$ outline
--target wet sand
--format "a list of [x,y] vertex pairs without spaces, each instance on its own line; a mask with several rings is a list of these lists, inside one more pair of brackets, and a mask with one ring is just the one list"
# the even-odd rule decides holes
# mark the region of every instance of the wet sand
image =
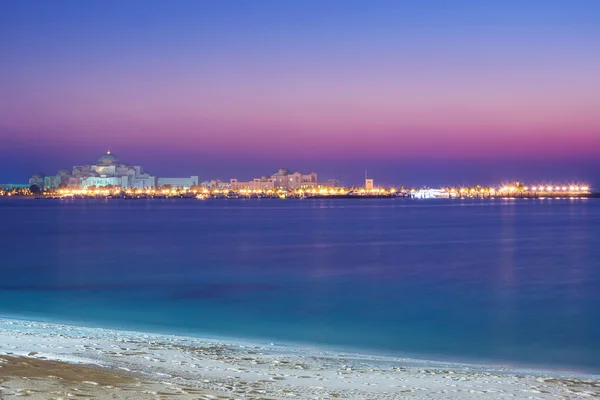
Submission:
[[230,396],[203,389],[144,380],[132,375],[123,374],[104,368],[38,359],[29,357],[0,356],[0,400],[21,397],[36,399],[88,398],[108,399],[231,399]]

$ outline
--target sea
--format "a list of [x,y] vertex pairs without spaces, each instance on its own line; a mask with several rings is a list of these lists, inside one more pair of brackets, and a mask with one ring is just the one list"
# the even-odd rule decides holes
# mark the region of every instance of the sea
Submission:
[[0,317],[57,322],[84,326],[213,338],[231,338],[289,345],[310,349],[326,349],[405,357],[600,373],[600,199],[417,199],[397,198],[393,199],[238,199],[68,200],[0,199]]

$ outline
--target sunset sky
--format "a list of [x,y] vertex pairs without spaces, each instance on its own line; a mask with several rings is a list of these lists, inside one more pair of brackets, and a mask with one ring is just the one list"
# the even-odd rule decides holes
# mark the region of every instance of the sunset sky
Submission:
[[511,179],[581,181],[600,187],[600,0],[527,0],[482,1],[478,0],[388,1],[308,0],[102,1],[86,0],[38,1],[2,0],[0,8],[0,183],[25,182],[33,172],[56,173],[56,169],[91,162],[107,150],[157,176],[200,176],[201,180],[236,177],[246,179],[275,172],[279,167],[318,173],[323,178],[336,177],[348,184],[360,183],[366,169],[380,183],[415,185],[490,183]]

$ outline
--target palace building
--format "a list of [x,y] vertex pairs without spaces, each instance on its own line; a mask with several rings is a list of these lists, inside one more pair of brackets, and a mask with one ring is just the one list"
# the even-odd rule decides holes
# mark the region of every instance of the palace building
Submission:
[[29,185],[36,185],[41,188],[46,188],[55,189],[61,187],[74,187],[87,188],[93,186],[98,187],[102,187],[110,185],[120,187],[124,189],[133,188],[138,188],[142,189],[156,186],[156,178],[144,172],[142,166],[133,166],[122,162],[114,155],[109,151],[104,154],[93,164],[74,166],[72,170],[64,169],[59,170],[56,175],[49,176],[39,173],[32,176],[29,181]]
[[318,185],[316,172],[304,175],[299,172],[292,173],[287,169],[283,168],[273,175],[254,179],[251,181],[238,181],[238,179],[234,178],[230,180],[230,189],[235,190],[245,189],[252,190],[278,190],[276,189],[288,190],[305,189],[315,187]]

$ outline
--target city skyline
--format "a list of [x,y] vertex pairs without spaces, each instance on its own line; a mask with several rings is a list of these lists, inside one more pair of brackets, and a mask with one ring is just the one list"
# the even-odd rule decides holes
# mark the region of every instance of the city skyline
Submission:
[[596,71],[600,65],[600,4],[593,1],[546,1],[487,3],[454,0],[434,8],[421,2],[273,2],[143,2],[62,2],[58,3],[5,1],[0,6],[0,47],[6,57],[0,68],[0,139],[4,155],[0,160],[0,182],[18,182],[41,170],[51,171],[96,158],[99,151],[111,150],[159,175],[251,179],[281,167],[318,172],[319,176],[337,178],[349,185],[361,183],[366,168],[381,184],[436,185],[547,179],[587,182],[594,187],[600,186],[600,79]]
[[[29,177],[28,182],[41,188],[56,189],[61,183],[73,188],[101,187],[106,185],[115,186],[120,186],[127,189],[154,187],[160,187],[166,184],[173,184],[177,187],[201,186],[205,185],[217,188],[226,187],[233,190],[248,189],[255,189],[266,190],[270,188],[281,188],[286,185],[281,181],[283,176],[286,183],[288,177],[293,179],[298,187],[304,187],[302,182],[308,182],[310,187],[362,187],[371,185],[380,188],[386,187],[427,188],[495,187],[499,189],[520,184],[527,186],[543,188],[574,188],[584,187],[586,191],[590,188],[595,191],[596,187],[590,187],[589,182],[575,179],[558,179],[550,177],[546,177],[529,180],[515,180],[505,179],[495,182],[484,181],[473,183],[459,182],[431,185],[421,183],[411,185],[396,181],[392,183],[379,181],[365,169],[363,178],[360,182],[349,184],[334,177],[326,177],[320,176],[314,171],[305,174],[285,168],[280,168],[275,172],[274,168],[253,177],[249,177],[248,171],[241,171],[228,177],[197,176],[181,177],[176,178],[163,175],[153,176],[144,172],[143,166],[135,166],[122,160],[113,152],[108,150],[95,161],[86,162],[66,168],[60,168],[49,172],[47,168],[41,169]],[[138,181],[120,182],[121,177],[130,175]],[[132,175],[127,171],[135,171]]]

